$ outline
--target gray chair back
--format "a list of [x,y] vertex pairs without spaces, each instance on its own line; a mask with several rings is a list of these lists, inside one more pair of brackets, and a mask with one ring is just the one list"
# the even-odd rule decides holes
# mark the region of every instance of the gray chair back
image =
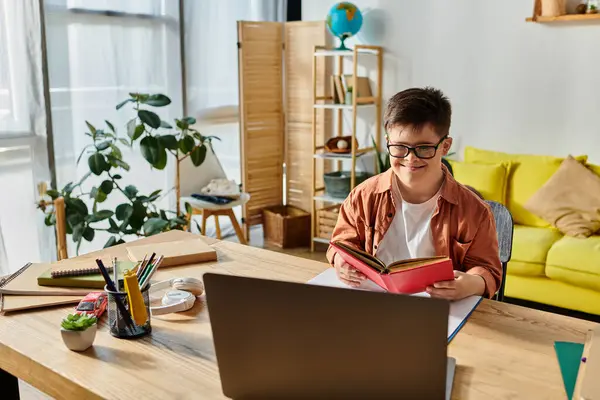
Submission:
[[511,260],[514,225],[512,216],[508,209],[503,205],[494,201],[485,201],[491,208],[495,220],[499,250],[499,255],[502,266],[502,279],[501,284],[496,295],[496,300],[503,302],[506,277],[507,263]]

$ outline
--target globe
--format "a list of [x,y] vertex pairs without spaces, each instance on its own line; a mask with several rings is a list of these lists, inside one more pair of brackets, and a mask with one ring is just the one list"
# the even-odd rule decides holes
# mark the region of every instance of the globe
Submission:
[[344,43],[346,39],[358,33],[362,25],[363,18],[361,12],[354,4],[347,2],[339,2],[332,7],[327,15],[326,24],[331,34],[340,39],[341,43],[337,50],[348,50]]

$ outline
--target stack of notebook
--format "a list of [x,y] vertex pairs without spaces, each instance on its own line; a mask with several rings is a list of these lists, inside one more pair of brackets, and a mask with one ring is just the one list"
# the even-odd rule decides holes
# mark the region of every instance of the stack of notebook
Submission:
[[[4,312],[51,306],[77,303],[86,295],[91,292],[104,290],[105,282],[96,264],[96,257],[82,256],[50,264],[42,263],[29,263],[13,274],[0,280],[0,311]],[[217,260],[216,251],[201,239],[191,239],[175,242],[160,243],[150,246],[133,244],[127,249],[129,260],[119,260],[116,265],[118,277],[122,278],[125,270],[133,269],[137,263],[141,261],[144,256],[154,253],[165,257],[160,267],[166,267]],[[105,266],[109,266],[112,277],[112,259],[109,255],[100,258]]]

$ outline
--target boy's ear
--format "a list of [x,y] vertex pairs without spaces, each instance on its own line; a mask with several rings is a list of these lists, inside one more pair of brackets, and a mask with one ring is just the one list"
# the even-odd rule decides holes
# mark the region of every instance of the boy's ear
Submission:
[[452,137],[448,137],[444,142],[442,146],[443,150],[443,156],[446,156],[449,152],[450,149],[452,145],[453,140]]

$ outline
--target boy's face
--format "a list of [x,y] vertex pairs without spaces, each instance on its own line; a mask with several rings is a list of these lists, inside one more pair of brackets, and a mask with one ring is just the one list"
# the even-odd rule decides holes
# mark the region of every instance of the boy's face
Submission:
[[[412,126],[405,126],[397,125],[388,129],[388,134],[387,143],[393,146],[389,148],[390,154],[391,167],[404,184],[423,182],[429,179],[435,179],[441,168],[441,161],[443,156],[447,155],[452,143],[452,138],[448,137],[443,138],[437,133],[431,124],[427,124],[419,131],[415,131]],[[407,149],[401,145],[411,148],[403,159],[401,156],[405,155]],[[422,157],[419,157],[414,153],[416,152]]]

